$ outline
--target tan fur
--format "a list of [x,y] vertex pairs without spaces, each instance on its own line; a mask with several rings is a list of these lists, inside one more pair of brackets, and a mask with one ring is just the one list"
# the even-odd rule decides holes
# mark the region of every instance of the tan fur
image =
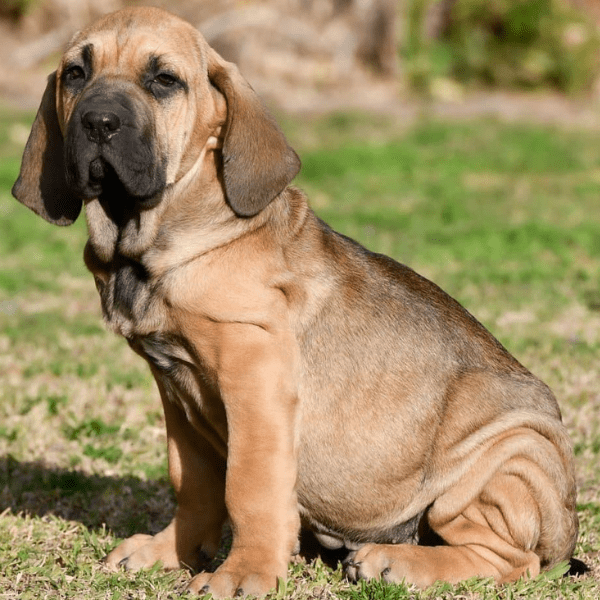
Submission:
[[[215,573],[199,573],[190,582],[190,590],[223,598],[237,593],[264,594],[286,575],[288,561],[297,546],[301,521],[328,547],[346,546],[353,551],[348,568],[351,577],[379,577],[426,586],[440,579],[454,582],[477,575],[510,581],[570,557],[576,540],[575,488],[571,448],[555,400],[548,388],[517,362],[471,315],[433,284],[408,269],[333,232],[312,213],[302,192],[288,185],[299,169],[298,159],[263,106],[234,66],[223,61],[190,25],[158,9],[135,8],[113,13],[74,37],[49,85],[26,149],[14,196],[52,223],[72,223],[83,201],[90,232],[84,260],[96,279],[107,324],[148,361],[159,387],[166,418],[170,475],[179,505],[170,527],[155,536],[137,535],[123,542],[107,556],[108,565],[139,569],[161,561],[166,568],[201,565],[200,558],[215,555],[225,519],[231,522],[234,542],[228,558]],[[166,184],[146,207],[126,195],[74,198],[53,158],[50,186],[47,160],[65,145],[84,96],[66,89],[64,71],[91,45],[94,65],[86,87],[100,81],[109,94],[125,90],[138,122],[153,142],[156,164],[166,159]],[[162,101],[139,84],[152,56],[158,56],[188,86]],[[433,533],[444,545],[424,546]]]

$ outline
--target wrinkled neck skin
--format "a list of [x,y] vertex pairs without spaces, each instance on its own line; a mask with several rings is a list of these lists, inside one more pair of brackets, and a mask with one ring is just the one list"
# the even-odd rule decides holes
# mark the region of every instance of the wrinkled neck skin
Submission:
[[[250,222],[257,228],[264,223],[266,215],[260,214],[250,220],[238,218],[226,202],[221,180],[218,174],[220,158],[219,143],[213,136],[205,145],[193,166],[176,182],[167,186],[158,198],[153,199],[153,208],[144,208],[128,198],[108,197],[108,194],[85,202],[85,207],[89,237],[87,253],[91,250],[99,263],[108,264],[120,257],[140,263],[153,278],[159,277],[167,272],[235,239],[253,229]],[[131,205],[118,216],[111,214],[111,206]]]

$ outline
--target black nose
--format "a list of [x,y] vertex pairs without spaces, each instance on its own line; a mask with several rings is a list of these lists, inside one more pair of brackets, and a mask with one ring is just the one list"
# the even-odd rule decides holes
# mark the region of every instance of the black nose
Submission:
[[82,117],[82,123],[89,140],[96,143],[101,143],[108,142],[113,136],[119,132],[121,125],[120,118],[116,114],[111,112],[97,111],[93,110],[85,113]]

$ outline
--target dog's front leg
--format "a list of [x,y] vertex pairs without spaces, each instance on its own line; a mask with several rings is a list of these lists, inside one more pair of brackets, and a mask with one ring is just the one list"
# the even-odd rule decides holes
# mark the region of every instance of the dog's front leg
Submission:
[[233,532],[233,542],[229,556],[214,574],[202,573],[193,578],[189,590],[203,594],[209,593],[218,598],[249,594],[261,596],[276,586],[278,577],[285,578],[290,557],[298,541],[299,521],[295,489],[296,480],[295,425],[297,407],[295,346],[286,335],[270,333],[254,325],[229,324],[220,332],[217,368],[218,383],[227,414],[228,436],[228,452],[226,482],[226,504]]
[[125,540],[106,557],[105,562],[110,567],[123,566],[129,570],[137,570],[151,567],[159,560],[166,569],[175,569],[184,566],[198,568],[217,553],[223,524],[227,518],[224,501],[225,473],[225,462],[208,441],[194,429],[183,410],[172,401],[160,377],[156,379],[162,398],[167,430],[170,478],[176,494],[178,507],[174,519],[164,530],[153,536],[137,534]]

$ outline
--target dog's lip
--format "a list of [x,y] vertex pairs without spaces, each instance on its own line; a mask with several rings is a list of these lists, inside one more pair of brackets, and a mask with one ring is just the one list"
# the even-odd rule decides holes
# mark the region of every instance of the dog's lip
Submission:
[[88,167],[88,178],[85,186],[86,190],[86,197],[92,198],[100,195],[103,191],[106,185],[106,181],[108,174],[109,167],[106,162],[102,157],[97,157],[91,161]]
[[93,159],[88,169],[89,179],[89,185],[94,188],[98,187],[102,188],[102,182],[106,176],[107,166],[105,160],[100,157]]
[[83,177],[80,179],[79,192],[83,200],[98,198],[108,187],[113,187],[115,182],[119,180],[112,166],[101,156],[97,156],[88,163],[87,169],[87,176],[82,173]]
[[89,166],[89,172],[90,182],[94,183],[99,182],[105,177],[106,173],[106,162],[100,157],[95,158],[97,159],[92,160]]
[[100,196],[106,193],[110,194],[117,188],[122,188],[122,190],[129,199],[145,209],[152,208],[158,204],[161,199],[156,195],[145,197],[140,197],[133,195],[126,190],[112,164],[102,156],[98,156],[90,162],[88,169],[88,179],[87,188],[90,195],[94,197]]
[[116,169],[112,166],[111,162],[101,155],[91,160],[88,166],[88,174],[87,183],[88,187],[96,191],[98,190],[102,190],[106,187],[113,187],[116,185],[122,186],[123,185],[120,178],[117,173]]

